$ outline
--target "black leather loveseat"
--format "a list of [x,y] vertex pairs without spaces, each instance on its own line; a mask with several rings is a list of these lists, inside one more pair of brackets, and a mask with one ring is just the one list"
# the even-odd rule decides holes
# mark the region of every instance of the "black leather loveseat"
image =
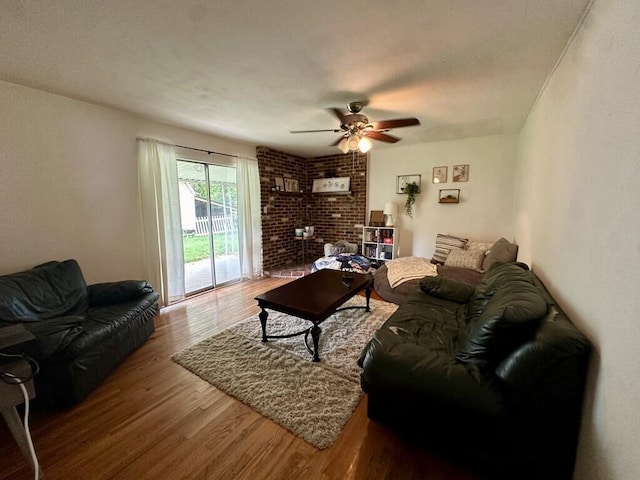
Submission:
[[106,378],[127,355],[143,343],[154,332],[154,318],[158,310],[158,295],[146,281],[127,281],[86,285],[78,263],[73,259],[60,262],[50,262],[29,270],[0,277],[0,326],[21,324],[35,335],[35,341],[25,346],[27,352],[40,364],[40,372],[35,378],[37,404],[49,408],[69,406],[81,401]]
[[368,414],[371,419],[379,420],[445,454],[477,467],[491,478],[571,478],[573,468],[590,343],[569,321],[534,274],[523,263],[497,264],[484,274],[481,283],[475,287],[439,276],[425,278],[382,326],[363,350],[360,359],[362,388],[368,394]]

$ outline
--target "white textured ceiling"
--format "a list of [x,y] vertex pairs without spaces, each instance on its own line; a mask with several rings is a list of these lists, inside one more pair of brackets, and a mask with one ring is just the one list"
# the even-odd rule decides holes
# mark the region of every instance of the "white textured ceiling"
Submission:
[[[338,128],[338,121],[326,108],[344,108],[348,101],[367,100],[369,105],[362,111],[373,121],[416,116],[422,125],[393,130],[402,140],[398,145],[494,134],[518,132],[531,106],[591,0],[331,0],[202,1],[192,0],[0,0],[0,79],[142,114],[161,121],[306,156],[336,153],[334,133],[290,134],[290,130]],[[376,141],[373,148],[394,148]]]

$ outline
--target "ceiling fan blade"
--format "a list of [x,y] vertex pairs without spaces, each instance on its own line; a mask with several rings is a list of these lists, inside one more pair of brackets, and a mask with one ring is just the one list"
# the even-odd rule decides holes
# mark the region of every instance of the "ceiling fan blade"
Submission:
[[388,120],[383,121],[371,122],[375,130],[379,130],[388,129],[398,128],[410,126],[420,125],[419,119],[415,118],[404,118],[400,119]]
[[339,129],[321,129],[319,130],[303,130],[291,131],[289,132],[293,134],[302,133],[306,133],[325,132],[333,132],[335,133],[343,131]]
[[401,140],[399,139],[401,138],[396,137],[383,133],[375,131],[367,131],[364,135],[367,137],[377,140],[389,143],[395,143]]
[[347,123],[347,119],[344,114],[340,109],[336,108],[330,108],[329,110],[334,113],[334,114],[340,121],[341,125],[345,125]]

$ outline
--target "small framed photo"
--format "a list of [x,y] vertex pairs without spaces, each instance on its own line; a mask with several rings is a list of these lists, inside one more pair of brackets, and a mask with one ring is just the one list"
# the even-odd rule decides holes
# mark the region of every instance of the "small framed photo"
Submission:
[[460,189],[441,189],[439,192],[439,203],[459,203],[460,197]]
[[293,189],[294,185],[294,179],[290,178],[284,178],[284,190],[287,192],[294,192],[295,190]]
[[397,188],[396,193],[399,194],[405,193],[405,188],[408,184],[415,183],[418,187],[417,193],[421,193],[421,174],[415,174],[413,175],[407,175],[397,176]]
[[465,165],[453,165],[453,182],[467,182],[469,178],[469,164]]
[[299,183],[297,179],[292,179],[291,184],[292,190],[290,191],[295,192],[299,192]]
[[447,183],[448,170],[448,166],[439,166],[433,168],[432,183]]
[[285,189],[284,178],[282,177],[275,177],[275,181],[274,179],[275,185],[275,190],[280,191],[284,191]]

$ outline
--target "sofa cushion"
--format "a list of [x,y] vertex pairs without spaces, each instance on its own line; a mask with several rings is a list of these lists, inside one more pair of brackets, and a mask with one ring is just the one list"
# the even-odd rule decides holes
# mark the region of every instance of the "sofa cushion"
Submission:
[[485,251],[481,250],[474,250],[452,249],[446,259],[444,265],[452,267],[465,268],[478,271],[482,271],[483,267],[483,262],[485,258]]
[[67,316],[35,322],[28,322],[24,324],[26,329],[32,332],[35,337],[36,349],[28,353],[40,362],[64,351],[82,332],[82,325],[84,318],[79,316]]
[[432,256],[432,261],[435,263],[444,264],[450,251],[453,249],[460,249],[464,248],[468,240],[463,238],[437,233],[435,250]]
[[7,322],[26,322],[44,320],[58,317],[78,315],[84,314],[88,308],[87,287],[78,263],[74,260],[68,260],[61,262],[49,262],[33,269],[7,275],[0,277],[0,320]]
[[491,270],[483,274],[481,280],[477,286],[468,304],[468,321],[471,322],[481,314],[489,301],[498,289],[514,280],[519,280],[534,284],[534,276],[529,270],[526,264],[518,262],[502,263],[495,264]]
[[426,277],[419,282],[420,289],[424,292],[436,297],[460,303],[464,303],[468,302],[475,290],[474,286],[441,276],[436,276],[432,277]]
[[518,245],[510,242],[504,238],[501,238],[493,244],[487,254],[483,263],[483,269],[487,271],[496,263],[507,263],[517,261]]
[[112,337],[119,332],[134,328],[136,322],[145,321],[144,317],[145,311],[153,308],[157,298],[155,294],[147,294],[131,301],[104,306],[90,308],[82,325],[82,331],[68,347],[67,352],[70,358],[78,357],[96,348],[107,339]]
[[547,311],[547,304],[534,285],[523,279],[515,279],[500,287],[491,297],[480,314],[469,324],[469,333],[462,347],[456,355],[457,359],[465,363],[474,363],[482,366],[487,365],[495,365],[522,343],[531,338]]

